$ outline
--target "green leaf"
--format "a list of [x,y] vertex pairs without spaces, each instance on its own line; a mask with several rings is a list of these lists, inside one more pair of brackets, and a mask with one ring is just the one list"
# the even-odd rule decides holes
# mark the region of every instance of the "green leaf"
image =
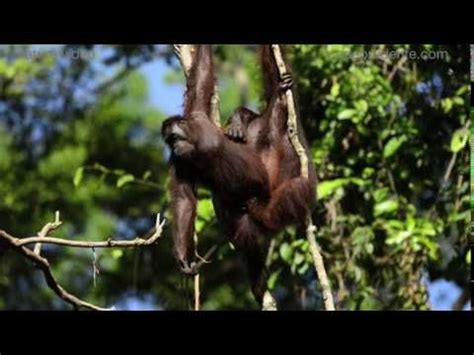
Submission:
[[367,243],[366,246],[366,250],[368,254],[372,254],[374,250],[374,245],[371,243]]
[[112,256],[114,259],[118,259],[122,257],[123,255],[123,251],[119,249],[116,249],[112,251]]
[[390,228],[390,229],[394,230],[399,231],[404,229],[404,223],[398,220],[387,220],[389,221],[384,221],[384,224]]
[[8,67],[8,65],[7,63],[4,59],[0,59],[0,76],[3,76],[5,73]]
[[367,111],[369,107],[369,106],[366,100],[359,100],[355,102],[354,105],[356,107],[357,111],[365,114]]
[[267,282],[267,285],[270,290],[274,289],[275,286],[279,276],[281,272],[281,269],[271,274]]
[[306,273],[309,268],[309,263],[304,263],[303,265],[299,267],[297,271],[299,273],[297,274],[304,275]]
[[336,180],[325,181],[321,182],[317,187],[317,195],[319,199],[321,199],[331,195],[335,190],[345,185],[346,183],[346,179],[334,179]]
[[339,95],[340,89],[340,85],[338,83],[334,83],[332,87],[331,88],[330,95],[333,97],[337,97]]
[[280,255],[283,260],[288,263],[290,263],[292,258],[293,253],[293,249],[290,247],[288,243],[283,243],[280,247]]
[[199,201],[197,208],[197,212],[199,217],[207,221],[211,220],[213,215],[214,215],[213,205],[211,199],[207,198],[208,199],[203,199]]
[[352,109],[346,109],[339,112],[339,113],[337,117],[338,119],[343,120],[352,118],[356,113],[356,110]]
[[109,171],[106,167],[98,163],[95,163],[94,166],[94,168],[98,170],[103,173],[108,173]]
[[407,230],[411,232],[415,229],[416,222],[414,217],[410,215],[408,215],[407,218],[406,227],[407,225]]
[[365,179],[367,179],[373,176],[375,172],[375,169],[371,167],[365,167],[362,173],[362,177]]
[[380,188],[374,191],[373,195],[375,202],[381,202],[387,199],[387,198],[389,194],[389,189],[386,187],[382,187],[384,188]]
[[206,225],[208,223],[204,220],[199,218],[195,221],[195,227],[196,231],[198,234],[201,233],[201,232]]
[[366,182],[360,178],[351,177],[349,178],[342,178],[331,180],[321,182],[317,187],[317,193],[318,199],[322,199],[331,195],[339,188],[343,187],[349,184],[354,184],[358,186],[363,186]]
[[453,153],[459,152],[462,148],[463,149],[467,142],[468,138],[468,130],[463,128],[455,131],[452,137],[451,142],[450,148]]
[[397,200],[389,200],[376,204],[374,207],[374,212],[375,216],[379,216],[383,214],[387,214],[393,212],[397,210],[399,205]]
[[442,107],[444,111],[444,112],[449,113],[451,110],[453,106],[453,102],[450,98],[446,98],[441,101],[441,103]]
[[471,252],[470,249],[466,255],[466,262],[469,266],[471,263]]
[[387,143],[384,148],[383,153],[384,158],[387,158],[395,154],[401,146],[407,139],[407,138],[404,134],[403,136],[395,137],[391,138]]
[[294,261],[293,259],[294,264],[299,265],[305,261],[305,256],[302,254],[298,252],[296,252],[295,254]]
[[463,106],[464,104],[464,99],[461,97],[454,97],[452,100],[454,105]]
[[84,164],[87,152],[83,146],[78,146],[68,145],[52,151],[51,153],[43,159],[40,160],[38,167],[40,173],[44,177],[70,176],[71,172]]
[[120,188],[129,183],[133,181],[134,181],[134,176],[130,174],[126,174],[126,175],[120,177],[117,181],[117,187]]
[[77,168],[74,175],[73,182],[74,186],[77,187],[79,186],[83,178],[84,168],[82,167],[78,168]]
[[436,230],[433,224],[429,222],[423,222],[420,227],[415,230],[422,235],[431,236],[436,236]]
[[390,236],[386,239],[386,244],[389,245],[399,244],[401,243],[412,235],[413,234],[409,231],[400,231],[394,235]]
[[144,173],[143,178],[143,180],[147,180],[151,175],[152,174],[150,170],[148,170]]

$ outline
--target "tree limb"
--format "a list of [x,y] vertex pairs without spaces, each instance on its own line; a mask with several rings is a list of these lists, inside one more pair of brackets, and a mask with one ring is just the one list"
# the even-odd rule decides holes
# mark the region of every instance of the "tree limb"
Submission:
[[[160,222],[160,214],[157,215],[156,223],[153,234],[147,239],[137,238],[131,241],[119,241],[110,239],[104,242],[76,241],[50,237],[48,235],[59,227],[62,223],[59,218],[59,212],[56,212],[55,222],[48,223],[42,228],[37,237],[23,238],[15,238],[4,230],[0,230],[0,238],[9,246],[18,253],[31,261],[42,271],[47,284],[56,294],[60,298],[74,306],[76,309],[83,308],[99,311],[113,310],[109,308],[102,308],[82,300],[68,292],[59,284],[53,274],[48,260],[40,255],[41,244],[54,244],[66,246],[87,248],[106,247],[126,247],[152,245],[161,235],[165,220]],[[33,251],[25,246],[29,244],[35,244]]]

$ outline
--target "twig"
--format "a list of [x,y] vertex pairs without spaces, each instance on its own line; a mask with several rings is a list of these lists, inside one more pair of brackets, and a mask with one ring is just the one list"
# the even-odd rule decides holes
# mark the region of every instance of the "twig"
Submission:
[[403,66],[403,65],[407,60],[407,56],[403,56],[397,63],[393,68],[388,77],[388,80],[391,81],[392,81],[394,77],[397,72],[397,71],[402,70]]
[[[316,227],[313,224],[309,213],[306,217],[306,235],[316,271],[320,282],[325,306],[326,310],[335,310],[333,299],[329,283],[322,256],[316,241],[315,236]],[[288,136],[300,160],[301,170],[301,176],[307,178],[309,177],[308,166],[308,158],[304,148],[298,138],[297,121],[296,109],[293,94],[291,90],[287,90],[286,95],[288,111]],[[273,54],[278,67],[280,77],[287,73],[287,69],[284,61],[282,55],[279,45],[272,45]]]
[[[59,211],[56,211],[55,216],[55,222],[49,223],[46,224],[41,230],[38,234],[39,239],[40,238],[44,238],[50,233],[60,227],[62,223],[60,220],[60,216]],[[36,243],[34,247],[34,253],[38,255],[40,255],[42,243]]]
[[[458,152],[453,152],[450,159],[442,178],[440,182],[440,187],[439,187],[435,201],[428,212],[428,216],[432,217],[435,212],[437,204],[441,198],[442,193],[444,192],[447,187],[454,167],[456,162]],[[463,129],[469,129],[471,122],[471,120],[467,120],[464,126],[463,125]]]
[[195,299],[194,306],[194,311],[199,311],[200,309],[200,275],[198,272],[194,277],[194,301]]
[[34,243],[53,244],[72,247],[85,248],[108,248],[119,247],[126,248],[151,245],[160,237],[159,233],[154,232],[150,238],[146,239],[138,237],[132,240],[115,240],[110,238],[105,241],[84,241],[70,240],[58,238],[50,237],[36,237],[18,238],[14,238],[17,242],[16,246],[23,246]]
[[276,244],[276,240],[274,239],[272,239],[269,246],[267,256],[265,263],[266,268],[269,268],[271,264],[272,260],[273,251],[274,251]]
[[[59,227],[62,223],[59,219],[59,212],[56,212],[55,222],[47,223],[42,229],[38,237],[24,238],[15,238],[4,230],[0,230],[0,238],[21,255],[33,262],[43,273],[47,284],[60,298],[77,308],[85,308],[100,311],[112,310],[109,308],[104,308],[96,306],[80,299],[66,291],[58,282],[55,278],[53,274],[48,260],[40,255],[39,244],[55,244],[67,246],[88,248],[103,247],[124,247],[149,245],[155,242],[161,235],[165,220],[160,222],[160,214],[157,215],[156,224],[153,233],[150,238],[146,239],[137,238],[132,241],[116,241],[110,239],[104,242],[69,241],[64,239],[48,237],[48,234]],[[29,244],[36,244],[33,251],[25,246]]]
[[[200,310],[200,276],[199,272],[194,275],[194,308],[195,312]],[[198,250],[198,238],[196,233],[195,233],[193,239],[194,237],[195,249],[195,255],[199,257]],[[202,262],[206,259],[201,259]]]
[[[272,295],[269,290],[266,290],[263,297],[262,307],[262,311],[275,311],[277,310],[277,306],[276,301]],[[276,245],[276,240],[272,239],[269,246],[267,255],[265,263],[265,266],[268,270],[270,266],[272,261],[272,256],[274,249]]]
[[[98,165],[87,165],[82,167],[84,168],[82,169],[96,172],[100,172],[104,174],[105,175],[112,175],[118,177],[124,176],[122,175],[124,174],[116,171],[114,171],[109,169],[104,166]],[[156,183],[142,179],[138,178],[134,176],[134,180],[129,183],[150,187],[160,191],[164,189],[162,186]]]
[[[212,262],[213,261],[209,260],[212,255],[216,252],[220,245],[216,244],[217,245],[213,245],[206,253],[203,257],[199,256],[199,260],[196,265],[195,267],[198,271],[204,264],[208,264]],[[225,243],[221,243],[221,245],[223,244]]]
[[[383,158],[382,161],[382,167],[385,171],[387,175],[390,186],[392,190],[397,197],[397,199],[399,198],[399,194],[396,186],[394,177],[391,170],[386,162],[385,158]],[[379,148],[383,151],[383,145],[381,141],[379,139],[377,143]]]

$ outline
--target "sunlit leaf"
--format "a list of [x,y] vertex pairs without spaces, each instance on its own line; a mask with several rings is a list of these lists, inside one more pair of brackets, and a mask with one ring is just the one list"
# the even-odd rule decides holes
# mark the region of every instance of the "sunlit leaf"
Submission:
[[403,135],[403,136],[391,138],[384,147],[383,154],[384,157],[387,158],[395,154],[401,146],[407,139],[407,137]]
[[78,187],[82,181],[84,173],[84,169],[85,168],[81,167],[77,169],[76,169],[73,180],[73,183],[75,187]]
[[135,178],[134,177],[134,176],[130,174],[128,174],[121,176],[117,181],[116,187],[120,188],[131,182],[133,182]]
[[268,279],[267,284],[267,285],[270,290],[274,289],[277,281],[281,272],[281,269],[277,271],[272,273]]
[[298,265],[304,262],[305,260],[305,256],[302,254],[298,252],[296,252],[294,258],[293,263],[294,261],[294,264]]
[[343,120],[349,119],[353,117],[356,113],[356,110],[354,109],[347,109],[340,111],[337,117],[338,119]]
[[468,138],[468,130],[466,129],[459,129],[454,132],[454,133],[452,137],[450,147],[451,151],[455,153],[461,151],[459,150],[463,149],[467,142]]
[[393,212],[397,210],[399,206],[399,205],[398,201],[394,200],[389,200],[379,203],[374,206],[374,212],[375,216],[379,216],[383,214],[388,214]]
[[338,83],[334,83],[332,87],[331,88],[330,95],[333,97],[337,97],[339,95],[340,89],[340,85]]
[[118,259],[122,257],[123,255],[123,250],[119,249],[115,249],[113,250],[112,251],[112,256],[114,259]]
[[288,243],[284,243],[280,246],[280,250],[279,250],[281,258],[285,261],[285,262],[290,263],[292,258],[293,253],[293,249],[290,247]]
[[206,198],[208,199],[203,199],[199,201],[197,208],[197,212],[199,217],[207,221],[211,219],[213,217],[214,213],[212,201],[210,198]]

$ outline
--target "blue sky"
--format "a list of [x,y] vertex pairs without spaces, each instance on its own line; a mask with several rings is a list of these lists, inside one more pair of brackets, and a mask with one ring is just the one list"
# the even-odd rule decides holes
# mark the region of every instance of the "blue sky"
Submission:
[[141,70],[148,80],[149,84],[149,91],[150,95],[149,97],[152,104],[165,114],[170,115],[181,113],[183,100],[184,89],[184,85],[176,84],[172,85],[164,83],[164,75],[169,69],[168,65],[162,60],[156,60],[143,66]]

